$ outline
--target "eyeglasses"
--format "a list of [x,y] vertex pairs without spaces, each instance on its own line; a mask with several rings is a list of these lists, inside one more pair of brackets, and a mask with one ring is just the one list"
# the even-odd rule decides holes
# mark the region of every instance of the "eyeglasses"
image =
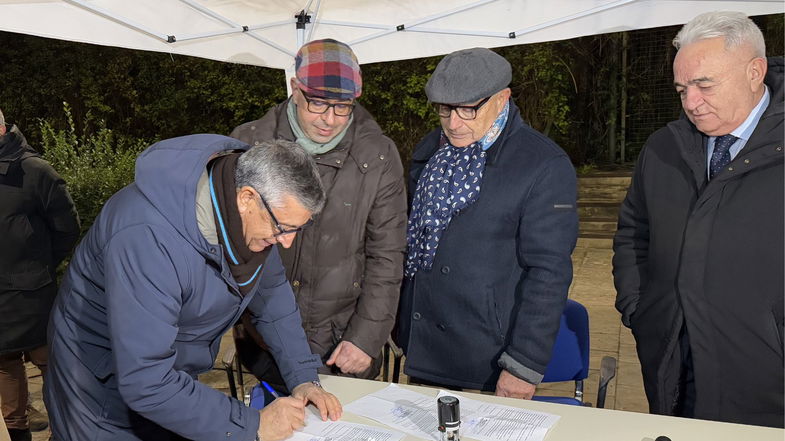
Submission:
[[441,118],[449,118],[454,109],[459,118],[463,120],[473,120],[476,118],[478,110],[489,101],[492,96],[489,96],[480,101],[479,103],[473,106],[450,105],[439,103],[433,103],[433,106]]
[[272,238],[276,238],[280,236],[296,233],[301,231],[311,224],[313,220],[309,218],[309,221],[302,225],[298,227],[292,228],[284,228],[277,219],[273,213],[270,207],[263,197],[259,193],[259,197],[263,205],[267,211],[275,227],[278,231],[278,233],[273,234]]
[[301,90],[300,91],[307,103],[307,110],[312,113],[317,114],[325,114],[331,106],[335,115],[343,117],[351,115],[355,106],[355,102],[349,103],[331,103],[318,99],[309,96]]

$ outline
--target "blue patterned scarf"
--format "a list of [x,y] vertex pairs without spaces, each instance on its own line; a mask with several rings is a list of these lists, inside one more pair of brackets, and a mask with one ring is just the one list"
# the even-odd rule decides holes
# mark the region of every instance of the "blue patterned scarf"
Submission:
[[486,160],[486,151],[498,137],[506,123],[509,112],[509,101],[500,113],[487,133],[478,141],[468,146],[459,148],[452,146],[442,129],[439,142],[440,147],[427,163],[417,183],[407,230],[407,242],[408,252],[405,267],[405,276],[412,278],[419,269],[431,269],[440,238],[452,218],[475,201],[480,192]]

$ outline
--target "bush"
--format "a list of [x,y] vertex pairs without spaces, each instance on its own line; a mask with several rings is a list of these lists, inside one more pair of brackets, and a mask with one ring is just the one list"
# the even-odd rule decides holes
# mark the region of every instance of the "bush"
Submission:
[[108,198],[116,192],[133,181],[136,156],[151,142],[147,140],[118,136],[101,121],[91,130],[91,122],[88,117],[81,134],[77,134],[70,106],[64,102],[64,111],[67,122],[67,129],[55,129],[51,121],[41,120],[40,125],[42,140],[43,158],[49,162],[66,182],[80,217],[83,234],[88,230]]

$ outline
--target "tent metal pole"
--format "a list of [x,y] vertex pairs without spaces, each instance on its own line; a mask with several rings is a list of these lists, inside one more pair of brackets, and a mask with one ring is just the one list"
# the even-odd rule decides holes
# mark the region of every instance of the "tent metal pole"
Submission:
[[354,40],[348,44],[351,45],[349,46],[378,38],[404,30],[409,30],[413,27],[449,16],[458,13],[473,9],[486,4],[498,1],[499,0],[482,0],[440,13],[418,19],[412,22],[399,25],[393,28],[388,28],[384,31],[361,38]]
[[493,37],[509,39],[510,37],[508,32],[491,32],[477,31],[459,30],[449,29],[427,28],[416,27],[418,28],[410,28],[406,30],[410,32],[428,33],[441,34],[464,35],[472,36]]
[[82,0],[63,0],[66,2],[83,8],[103,17],[117,22],[130,28],[165,42],[172,42],[172,37],[171,36],[157,32],[139,24],[104,9]]
[[521,35],[537,31],[546,28],[581,18],[607,10],[626,5],[637,1],[639,0],[618,0],[604,5],[556,19],[552,20],[533,26],[519,30],[514,33],[515,36]]
[[[251,27],[243,26],[199,4],[192,0],[180,0],[180,1],[205,14],[221,22],[234,28],[239,27],[250,37],[255,39],[260,42],[289,55],[294,56],[289,50],[277,44],[250,31],[278,25],[291,22],[288,20],[283,22],[279,22]],[[194,39],[187,36],[183,38]],[[206,38],[213,35],[205,35]]]

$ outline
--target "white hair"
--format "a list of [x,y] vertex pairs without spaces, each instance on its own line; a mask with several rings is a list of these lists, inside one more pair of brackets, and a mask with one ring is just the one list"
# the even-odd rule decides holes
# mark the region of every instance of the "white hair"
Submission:
[[271,206],[280,207],[286,195],[293,196],[302,206],[313,214],[317,214],[322,210],[326,198],[317,167],[312,156],[297,143],[279,139],[265,142],[254,146],[242,154],[238,159],[235,175],[236,188],[247,186],[254,188]]
[[766,53],[764,39],[762,33],[756,24],[743,13],[731,11],[714,11],[699,15],[684,25],[673,40],[673,44],[677,49],[695,42],[716,37],[724,37],[726,49],[736,48],[746,43],[751,46],[756,57],[765,57]]
[[1,109],[0,112],[0,126],[4,125],[5,123],[4,115],[3,114]]

